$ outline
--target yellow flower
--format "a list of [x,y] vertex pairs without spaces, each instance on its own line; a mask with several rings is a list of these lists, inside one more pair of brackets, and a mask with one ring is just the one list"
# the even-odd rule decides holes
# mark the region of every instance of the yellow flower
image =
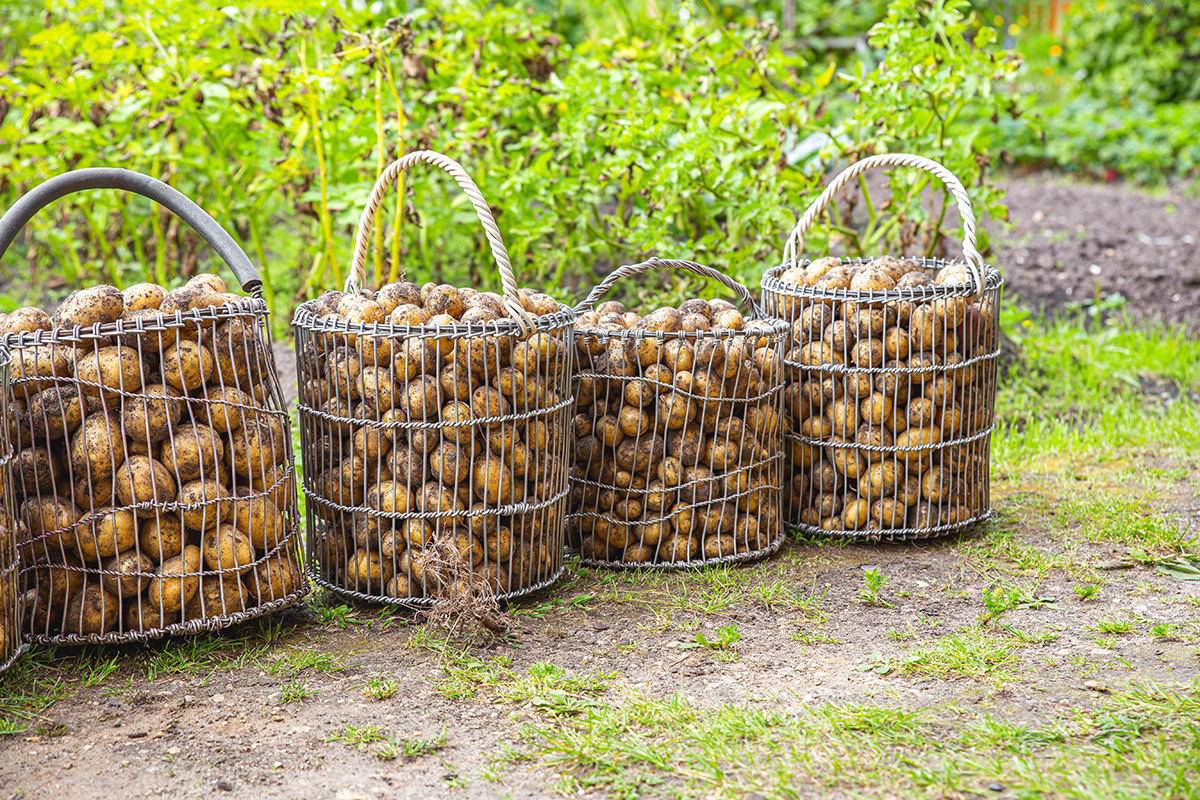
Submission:
[[1049,49],[1049,55],[1053,57],[1057,57],[1063,55],[1063,48],[1057,44],[1053,44]]
[[1003,25],[1004,21],[1004,17],[998,14],[993,17],[993,24],[997,26]]
[[1031,321],[1027,319],[1022,322],[1023,327],[1030,327],[1031,325]]
[[1008,33],[1013,36],[1016,36],[1020,31],[1020,26],[1016,24],[1011,24],[1008,29]]

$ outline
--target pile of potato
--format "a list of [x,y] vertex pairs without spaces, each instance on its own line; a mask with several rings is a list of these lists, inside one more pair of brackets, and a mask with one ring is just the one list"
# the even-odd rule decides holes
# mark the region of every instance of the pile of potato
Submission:
[[[304,472],[319,572],[331,585],[375,597],[446,599],[464,591],[506,594],[526,589],[557,575],[562,561],[562,503],[566,494],[565,399],[571,366],[568,327],[542,329],[523,339],[516,333],[469,332],[468,327],[509,317],[500,295],[446,285],[399,282],[383,286],[375,296],[328,291],[306,306],[316,315],[355,323],[445,327],[446,333],[394,337],[308,330],[299,323],[300,419],[304,440]],[[561,306],[546,294],[520,290],[520,303],[534,317],[559,313]]]
[[13,351],[9,435],[15,449],[12,492],[23,562],[25,631],[44,636],[147,632],[180,623],[239,612],[292,595],[305,587],[294,544],[295,511],[286,417],[270,394],[270,358],[250,316],[166,326],[173,313],[245,301],[214,275],[198,275],[173,292],[149,283],[122,290],[100,285],[75,292],[50,316],[37,308],[22,308],[0,319],[0,332],[17,333],[92,326],[125,320],[134,330],[102,338],[86,332],[78,341],[28,345]]
[[746,320],[730,302],[693,299],[640,316],[611,300],[580,316],[576,328],[576,343],[580,356],[573,431],[575,437],[570,510],[584,558],[630,564],[692,562],[757,552],[769,547],[780,533],[781,448],[780,396],[782,371],[777,335],[771,336],[769,323]]
[[[782,295],[782,313],[793,326],[787,358],[789,383],[784,401],[791,489],[788,498],[789,519],[816,531],[861,531],[918,530],[958,524],[987,509],[987,437],[964,441],[991,425],[995,375],[995,307],[986,292],[979,300],[962,296],[921,299],[921,287],[949,287],[969,283],[966,265],[955,262],[933,276],[918,262],[886,257],[859,264],[828,257],[782,272],[781,282],[831,291],[881,291],[912,288],[914,299],[881,303]],[[822,369],[830,365],[846,367],[845,373]]]

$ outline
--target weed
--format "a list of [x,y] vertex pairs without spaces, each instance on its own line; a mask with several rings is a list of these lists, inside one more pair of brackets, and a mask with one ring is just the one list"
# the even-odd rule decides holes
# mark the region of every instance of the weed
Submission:
[[1177,638],[1180,630],[1180,625],[1173,623],[1155,623],[1149,629],[1149,635],[1153,638],[1161,640],[1172,640]]
[[1027,588],[1011,584],[983,590],[982,596],[985,613],[981,618],[981,622],[986,623],[1006,612],[1018,608],[1037,609],[1055,601],[1054,597],[1035,597]]
[[1055,641],[1060,638],[1061,635],[1051,630],[1047,630],[1036,633],[1031,633],[1006,625],[1001,624],[997,626],[1020,642],[1026,644],[1043,644]]
[[393,678],[387,677],[383,675],[378,675],[369,679],[363,689],[363,695],[378,700],[383,700],[394,696],[398,691],[400,687],[400,682]]
[[1077,596],[1083,601],[1091,600],[1099,596],[1101,592],[1101,587],[1095,584],[1075,584],[1073,589]]
[[319,690],[308,688],[306,678],[298,674],[296,674],[287,679],[282,685],[281,702],[284,704],[301,701],[318,693]]
[[697,632],[695,642],[682,644],[681,648],[703,647],[715,650],[729,650],[742,638],[736,623],[716,629],[716,638],[711,640],[705,637],[702,632]]
[[859,600],[865,604],[880,607],[892,607],[891,603],[884,600],[880,597],[880,592],[889,579],[876,569],[865,570],[864,577],[864,588],[859,591]]
[[324,738],[323,741],[330,742],[340,741],[352,746],[361,747],[376,742],[383,741],[385,737],[382,726],[374,726],[358,727],[347,723],[342,730]]
[[1136,621],[1133,617],[1127,616],[1121,617],[1114,615],[1098,619],[1094,625],[1086,625],[1085,628],[1103,633],[1116,634],[1122,634],[1131,632],[1136,626]]
[[941,677],[950,674],[979,678],[988,677],[1000,684],[1013,678],[1018,661],[1009,642],[978,629],[962,629],[950,635],[919,646],[907,655],[902,665],[905,672]]

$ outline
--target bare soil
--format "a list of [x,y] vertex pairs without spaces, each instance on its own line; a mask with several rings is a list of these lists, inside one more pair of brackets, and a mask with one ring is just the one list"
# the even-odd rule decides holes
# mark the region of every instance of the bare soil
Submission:
[[1004,272],[1008,292],[1034,311],[1058,312],[1076,304],[1095,303],[1118,293],[1126,299],[1125,309],[1134,320],[1152,320],[1186,327],[1193,335],[1200,330],[1200,199],[1186,197],[1178,188],[1155,194],[1134,191],[1119,185],[1067,183],[1056,177],[1028,177],[1005,182],[1013,230],[992,229],[996,264]]

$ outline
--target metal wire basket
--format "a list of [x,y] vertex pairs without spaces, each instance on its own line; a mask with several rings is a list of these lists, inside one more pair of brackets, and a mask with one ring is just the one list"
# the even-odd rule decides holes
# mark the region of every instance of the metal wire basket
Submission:
[[[366,259],[375,212],[394,178],[413,164],[426,161],[448,172],[468,196],[487,235],[503,286],[503,297],[491,296],[490,313],[443,317],[443,324],[362,323],[323,310],[320,299],[299,306],[294,318],[300,384],[299,411],[308,524],[307,552],[309,573],[318,584],[347,597],[391,604],[430,605],[466,594],[504,600],[533,592],[551,585],[563,571],[563,529],[567,491],[567,416],[571,403],[573,310],[552,301],[554,312],[533,316],[525,309],[498,228],[480,191],[458,163],[440,154],[418,150],[393,163],[378,177],[360,221],[346,295],[381,299],[403,284],[390,284],[377,295],[363,289]],[[436,292],[449,306],[463,299],[455,287],[437,287]]]
[[[925,538],[962,530],[990,516],[990,437],[993,430],[999,348],[998,310],[1003,282],[999,271],[984,263],[977,250],[974,213],[964,187],[946,168],[921,156],[890,154],[863,159],[838,175],[798,222],[787,241],[782,265],[766,271],[762,283],[765,309],[793,324],[786,364],[785,421],[789,480],[787,523],[801,532],[842,538],[897,541]],[[797,261],[805,235],[836,192],[861,173],[878,166],[915,166],[929,171],[944,181],[956,200],[964,227],[963,260],[880,258],[865,261],[831,258]]]
[[[23,650],[21,631],[22,610],[20,601],[19,564],[16,519],[12,504],[12,494],[6,491],[0,497],[0,673],[8,668],[19,656]],[[13,449],[9,439],[7,426],[0,425],[0,476],[8,472],[12,461]],[[0,386],[7,386],[9,379],[10,352],[0,346]],[[0,391],[0,421],[6,417],[8,404],[7,392]]]
[[67,313],[55,329],[42,312],[30,308],[20,332],[8,331],[3,342],[14,357],[2,421],[18,453],[4,473],[4,496],[21,509],[16,518],[20,556],[22,627],[27,641],[56,644],[127,642],[222,628],[293,604],[307,593],[297,546],[298,521],[290,431],[275,368],[259,274],[234,240],[205,212],[173,188],[147,176],[119,169],[85,169],[53,177],[24,196],[0,218],[0,257],[34,214],[56,199],[84,189],[115,189],[138,193],[167,207],[208,241],[251,297],[227,295],[211,275],[173,293],[149,288],[137,304],[111,290],[104,313],[117,319],[67,327]]
[[[581,364],[577,373],[570,524],[585,565],[678,568],[760,559],[776,551],[783,540],[782,348],[789,326],[781,320],[766,319],[746,288],[712,268],[685,261],[655,259],[616,269],[575,308],[582,315],[575,334]],[[731,303],[719,311],[704,301],[688,301],[682,308],[657,310],[627,329],[596,303],[618,280],[653,269],[686,270],[729,287],[750,315],[746,321]]]

